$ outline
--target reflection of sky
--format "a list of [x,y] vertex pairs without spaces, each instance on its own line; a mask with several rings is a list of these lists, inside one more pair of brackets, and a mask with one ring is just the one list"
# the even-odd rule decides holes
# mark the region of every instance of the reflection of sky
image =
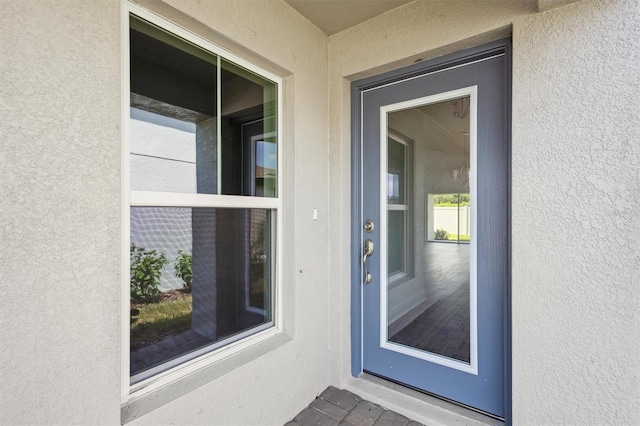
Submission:
[[387,173],[388,197],[389,199],[399,198],[400,195],[399,190],[399,175],[397,174]]
[[260,141],[256,141],[256,165],[258,166],[275,170],[277,165],[277,153],[276,144],[272,142]]

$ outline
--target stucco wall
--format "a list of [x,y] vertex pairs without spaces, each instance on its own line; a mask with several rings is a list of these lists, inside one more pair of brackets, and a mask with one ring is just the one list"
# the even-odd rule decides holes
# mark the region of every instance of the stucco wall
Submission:
[[[120,420],[120,130],[120,38],[120,1],[28,1],[2,0],[0,19],[0,116],[0,173],[2,184],[0,281],[2,287],[0,344],[0,424],[119,424]],[[208,26],[205,36],[285,77],[285,160],[286,178],[285,241],[285,328],[293,340],[137,420],[139,424],[197,423],[216,424],[282,424],[295,415],[329,384],[328,327],[326,320],[328,314],[327,157],[327,37],[282,1],[191,1],[143,2],[153,9],[180,19],[182,25],[199,31]],[[314,207],[318,212],[317,222],[311,218]]]
[[640,205],[640,132],[637,127],[640,116],[640,76],[640,5],[636,0],[606,2],[584,1],[516,22],[514,26],[513,135],[513,384],[515,421],[519,423],[560,424],[640,424],[640,374],[640,302],[640,234],[634,230],[640,222],[635,211]]
[[0,356],[0,424],[47,423],[119,423],[120,387],[119,312],[120,206],[120,84],[119,6],[117,2],[35,1],[19,2],[8,0],[0,3],[0,76],[0,180],[0,239],[1,335]]
[[[349,310],[349,266],[350,81],[473,45],[504,34],[503,29],[513,26],[513,283],[513,412],[515,424],[637,424],[640,420],[640,367],[637,349],[640,345],[638,282],[639,268],[637,218],[633,212],[640,202],[638,195],[640,164],[637,123],[640,115],[638,66],[640,53],[639,8],[636,1],[582,1],[544,13],[536,13],[535,4],[520,2],[417,1],[330,37],[330,197],[331,263],[333,348],[333,380],[347,383],[351,368],[346,354],[350,349]],[[580,206],[580,213],[576,212],[566,206]]]
[[[293,340],[136,420],[141,424],[190,423],[229,424],[284,423],[330,383],[340,386],[349,378],[350,99],[348,81],[480,43],[514,30],[513,91],[513,399],[516,424],[640,423],[638,267],[637,196],[640,150],[637,123],[640,119],[637,68],[640,53],[639,6],[634,0],[599,1],[585,0],[537,15],[530,2],[417,1],[328,38],[281,1],[143,0],[145,4],[220,43],[285,77],[286,260],[285,325]],[[117,424],[120,420],[120,93],[120,21],[118,0],[0,1],[0,117],[1,236],[0,281],[2,288],[0,346],[0,423]],[[572,232],[560,232],[548,223],[560,223]],[[318,221],[312,221],[312,208],[318,209]],[[566,209],[567,204],[577,204],[581,209]]]

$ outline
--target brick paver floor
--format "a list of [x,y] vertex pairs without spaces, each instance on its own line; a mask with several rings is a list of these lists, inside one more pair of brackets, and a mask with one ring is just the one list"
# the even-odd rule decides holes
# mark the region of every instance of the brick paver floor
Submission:
[[420,426],[421,424],[411,420],[406,417],[365,400],[351,392],[331,387],[327,389],[285,426],[333,426],[337,425],[352,426]]

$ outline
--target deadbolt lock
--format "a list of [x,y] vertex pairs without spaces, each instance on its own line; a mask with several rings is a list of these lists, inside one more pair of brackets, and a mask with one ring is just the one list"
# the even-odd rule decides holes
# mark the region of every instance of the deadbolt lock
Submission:
[[370,219],[368,219],[365,221],[364,228],[367,233],[371,233],[374,229],[375,227],[374,222]]

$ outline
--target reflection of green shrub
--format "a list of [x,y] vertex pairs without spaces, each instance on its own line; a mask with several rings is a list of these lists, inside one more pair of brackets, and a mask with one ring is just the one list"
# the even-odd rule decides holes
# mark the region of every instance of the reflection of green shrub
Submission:
[[441,228],[434,231],[434,238],[437,240],[443,240],[447,239],[448,235],[449,235],[445,229]]
[[251,242],[250,249],[250,260],[251,264],[264,264],[266,259],[265,242],[266,226],[264,218],[258,222],[255,226],[255,232],[256,238]]
[[264,309],[265,282],[264,278],[262,277],[251,282],[250,287],[250,306],[257,308]]
[[192,255],[189,253],[185,253],[179,250],[174,266],[175,271],[175,275],[179,278],[183,280],[183,288],[188,291],[191,291],[192,285]]
[[135,301],[142,302],[152,301],[160,294],[159,283],[161,273],[168,261],[165,255],[154,250],[146,250],[145,248],[135,246],[135,244],[131,244],[130,255],[131,264],[130,271],[130,282],[131,296]]

